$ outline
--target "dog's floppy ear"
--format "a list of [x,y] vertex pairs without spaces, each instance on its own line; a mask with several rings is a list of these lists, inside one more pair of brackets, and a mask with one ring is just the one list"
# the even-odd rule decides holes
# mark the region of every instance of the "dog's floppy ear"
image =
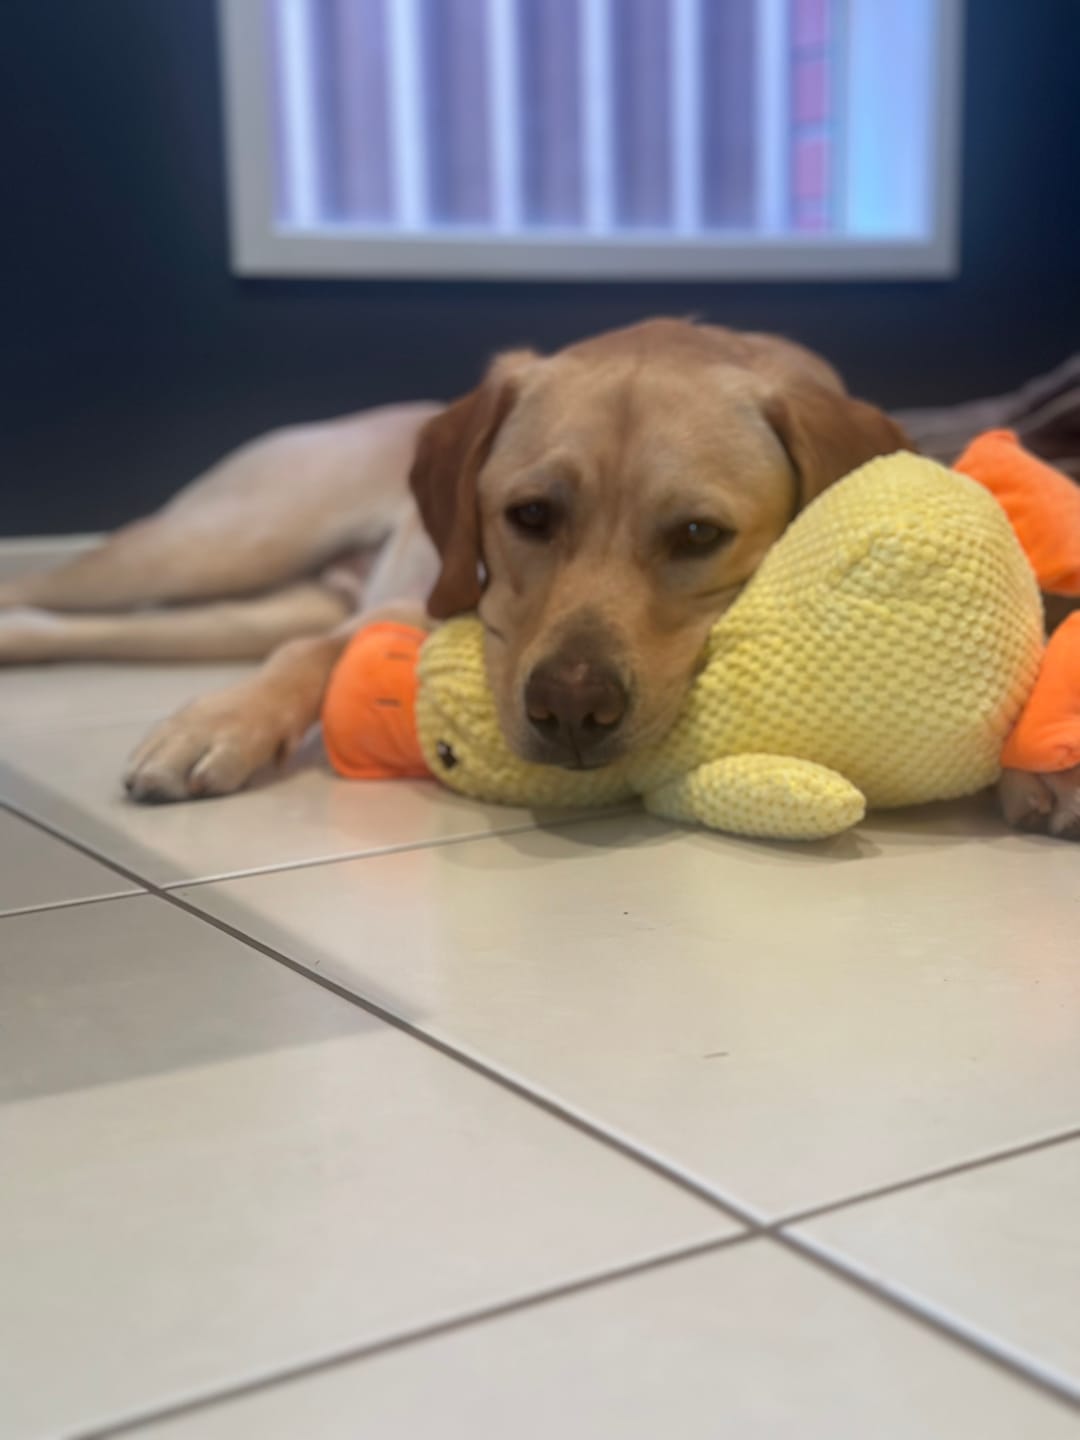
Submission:
[[410,485],[423,522],[440,555],[441,571],[428,600],[428,611],[434,618],[443,619],[475,608],[481,597],[480,567],[482,560],[476,479],[489,454],[499,430],[513,406],[517,392],[516,377],[534,357],[530,351],[510,352],[498,357],[479,386],[428,421],[421,430],[410,474]]
[[767,400],[765,414],[786,450],[797,478],[797,510],[801,510],[828,486],[872,458],[914,448],[900,426],[874,406],[822,385],[805,382]]

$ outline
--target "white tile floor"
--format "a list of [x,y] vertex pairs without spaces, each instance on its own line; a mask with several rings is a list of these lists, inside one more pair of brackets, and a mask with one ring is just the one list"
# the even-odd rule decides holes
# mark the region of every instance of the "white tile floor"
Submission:
[[877,819],[836,845],[787,850],[665,828],[636,814],[566,822],[472,805],[429,786],[337,783],[317,760],[234,800],[143,811],[125,803],[116,776],[143,722],[231,671],[73,667],[0,676],[0,1440],[123,1435],[230,1440],[371,1436],[567,1437],[1058,1437],[1080,1430],[1080,849],[1006,833],[983,804]]

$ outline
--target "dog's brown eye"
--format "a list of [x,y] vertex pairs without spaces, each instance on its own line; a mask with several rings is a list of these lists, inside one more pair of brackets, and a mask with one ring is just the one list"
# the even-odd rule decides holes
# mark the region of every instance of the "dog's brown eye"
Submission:
[[530,538],[541,540],[549,538],[555,528],[556,512],[550,503],[540,500],[535,500],[512,506],[506,512],[507,518],[513,527]]
[[672,546],[674,554],[678,557],[704,556],[718,549],[731,538],[731,532],[712,522],[701,520],[692,520],[678,527],[672,534]]

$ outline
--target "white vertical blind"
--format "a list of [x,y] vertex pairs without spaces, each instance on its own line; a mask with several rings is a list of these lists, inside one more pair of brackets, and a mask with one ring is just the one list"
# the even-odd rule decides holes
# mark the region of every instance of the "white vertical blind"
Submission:
[[[803,230],[840,234],[843,222],[876,234],[916,235],[928,226],[927,85],[923,84],[921,120],[891,92],[878,97],[882,59],[894,44],[913,73],[931,41],[936,0],[260,0],[267,8],[277,81],[274,94],[276,213],[281,227],[315,233],[341,226],[375,234],[612,239],[668,236],[684,241],[725,233],[776,238]],[[874,159],[883,134],[902,181],[881,198],[890,177]],[[861,148],[851,149],[841,103],[858,105]]]
[[611,10],[610,0],[581,0],[581,71],[583,126],[583,169],[587,231],[600,235],[608,233],[612,227],[614,154],[612,127],[613,108]]
[[701,0],[671,0],[670,85],[673,110],[671,130],[671,162],[673,181],[673,228],[684,236],[699,233],[702,222],[701,192],[704,162],[702,132]]
[[[394,0],[385,11],[388,24],[388,69],[390,77],[390,114],[382,135],[372,134],[369,143],[389,145],[392,156],[394,210],[384,218],[395,221],[404,231],[422,230],[427,218],[426,153],[427,130],[421,60],[420,0]],[[313,8],[319,0],[286,0],[286,3],[306,3]]]
[[521,225],[521,123],[519,102],[517,0],[488,0],[488,51],[489,113],[494,117],[490,128],[492,188],[494,192],[494,224],[497,231],[504,234],[513,234]]
[[317,223],[322,213],[319,179],[319,145],[314,32],[314,8],[309,0],[278,0],[278,101],[282,156],[280,171],[284,188],[283,207],[286,217],[298,227],[309,228]]
[[758,0],[757,17],[759,32],[756,48],[756,210],[758,231],[766,235],[783,232],[788,218],[790,93],[793,84],[789,59],[789,0]]

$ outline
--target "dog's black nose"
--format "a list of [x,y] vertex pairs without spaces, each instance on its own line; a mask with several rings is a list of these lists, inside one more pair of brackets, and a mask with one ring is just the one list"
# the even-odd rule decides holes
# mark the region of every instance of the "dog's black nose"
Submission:
[[626,715],[629,695],[617,672],[609,665],[585,659],[556,659],[539,664],[532,672],[525,687],[525,708],[533,729],[543,740],[550,758],[557,763],[580,767],[598,762],[606,742],[611,740]]

